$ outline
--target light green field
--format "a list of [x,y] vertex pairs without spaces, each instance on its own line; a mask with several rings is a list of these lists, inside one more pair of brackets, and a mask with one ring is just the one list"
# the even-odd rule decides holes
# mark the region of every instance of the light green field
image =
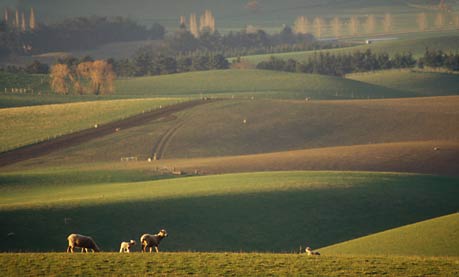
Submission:
[[[98,96],[88,95],[83,96],[71,95],[60,96],[49,92],[41,95],[30,93],[26,94],[0,93],[0,107],[9,107],[83,101],[108,100],[141,98],[174,97],[199,97],[203,96],[224,97],[242,97],[246,98],[255,97],[289,99],[302,99],[309,97],[320,99],[336,99],[406,97],[417,96],[414,93],[395,89],[390,89],[351,80],[328,76],[256,70],[217,70],[215,71],[205,71],[166,75],[125,79],[120,79],[115,82],[115,93],[111,95]],[[14,79],[22,86],[27,86],[29,80],[19,75],[13,75],[9,79]]]
[[[101,171],[83,170],[76,167],[67,171],[55,169],[46,171],[32,170],[0,174],[1,185],[0,192],[0,232],[12,235],[2,240],[0,251],[63,251],[66,247],[65,237],[74,232],[93,236],[104,251],[117,251],[121,240],[137,239],[145,232],[156,232],[161,228],[166,228],[169,234],[160,247],[165,251],[262,251],[291,252],[307,245],[317,248],[450,213],[457,210],[458,178],[411,174],[346,172],[307,172],[303,171],[232,174],[148,181],[141,180],[157,178],[146,171]],[[28,239],[30,232],[41,240]]]
[[449,215],[409,225],[345,242],[320,249],[321,253],[328,255],[385,255],[398,256],[402,255],[407,256],[459,256],[459,213]]
[[161,98],[157,99],[116,100],[104,101],[82,102],[77,103],[34,106],[28,107],[8,108],[0,109],[0,116],[2,119],[0,126],[0,151],[5,151],[70,133],[89,128],[93,128],[95,124],[101,124],[109,122],[158,108],[161,105],[166,105],[178,102],[181,99],[174,99]]
[[158,96],[206,96],[210,95],[214,96],[261,97],[288,99],[302,99],[309,97],[322,99],[337,98],[374,98],[414,96],[414,94],[396,90],[383,88],[362,83],[329,76],[268,71],[262,70],[217,70],[148,77],[144,77],[125,80],[120,80],[116,82],[117,91],[123,95],[151,97]]
[[176,276],[194,275],[203,276],[318,276],[363,276],[367,275],[386,276],[457,276],[459,272],[457,266],[458,258],[384,257],[332,257],[322,256],[318,258],[295,254],[241,253],[173,253],[147,254],[133,253],[129,254],[109,253],[86,254],[46,253],[28,253],[12,254],[0,254],[0,265],[7,276],[37,276],[42,275],[51,276],[58,275],[99,276],[103,275],[118,276],[143,276],[147,275]]
[[380,86],[408,91],[427,96],[432,95],[459,95],[459,74],[451,74],[438,72],[425,72],[406,70],[389,70],[387,71],[382,71],[350,74],[346,76],[346,78],[363,82]]

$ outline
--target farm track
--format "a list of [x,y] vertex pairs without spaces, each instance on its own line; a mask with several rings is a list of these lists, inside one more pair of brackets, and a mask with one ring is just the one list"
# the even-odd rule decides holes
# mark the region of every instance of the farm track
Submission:
[[152,155],[156,154],[156,158],[159,159],[163,159],[168,145],[169,145],[172,139],[177,132],[184,124],[183,122],[179,122],[178,124],[169,129],[160,137],[158,141],[153,148]]
[[53,152],[59,150],[84,143],[91,140],[115,133],[117,129],[122,129],[122,130],[142,125],[154,120],[165,117],[170,116],[175,113],[207,103],[211,101],[193,100],[165,107],[165,108],[155,110],[143,113],[124,119],[100,125],[96,128],[87,129],[77,132],[61,136],[57,138],[36,144],[26,146],[6,152],[0,154],[0,167],[10,165],[15,163],[45,155]]

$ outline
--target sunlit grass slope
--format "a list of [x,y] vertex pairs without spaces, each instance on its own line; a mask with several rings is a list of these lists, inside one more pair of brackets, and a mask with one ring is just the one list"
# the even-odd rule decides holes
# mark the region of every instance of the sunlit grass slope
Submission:
[[206,96],[210,95],[221,96],[234,96],[279,98],[294,99],[302,99],[309,97],[325,99],[334,98],[381,98],[414,96],[415,94],[394,89],[389,89],[349,80],[329,76],[280,72],[260,70],[217,70],[215,71],[205,71],[147,77],[120,80],[116,81],[117,92],[124,95],[140,95],[145,97],[160,96]]
[[380,86],[408,91],[427,96],[442,95],[455,95],[459,94],[459,74],[438,73],[430,72],[425,72],[405,70],[391,70],[387,71],[382,71],[363,73],[350,74],[346,76],[346,78],[363,82]]
[[419,256],[459,256],[459,212],[451,215],[441,217],[409,225],[364,237],[334,245],[320,249],[323,254],[328,255],[346,254],[351,255],[403,255],[410,256],[414,255]]
[[20,93],[4,92],[0,86],[0,108],[59,103],[140,98],[175,97],[199,97],[204,96],[227,97],[256,97],[288,99],[303,99],[307,97],[322,99],[380,98],[417,96],[415,93],[368,84],[356,81],[328,76],[299,74],[282,72],[255,70],[217,70],[215,71],[204,71],[165,75],[120,79],[115,82],[115,90],[113,94],[100,96],[90,95],[58,95],[50,91],[47,84],[49,80],[46,75],[33,76],[17,74],[0,73],[0,80],[8,79],[4,86],[25,87],[33,87],[43,81],[44,92],[39,94],[36,88],[34,92]]
[[[61,172],[22,171],[1,174],[0,203],[0,233],[13,234],[2,238],[0,251],[63,251],[66,247],[65,237],[72,232],[81,233],[93,236],[104,251],[118,251],[120,241],[139,238],[143,232],[156,232],[161,228],[166,228],[169,234],[160,247],[165,251],[295,251],[306,244],[316,248],[454,212],[458,209],[457,196],[459,189],[457,178],[384,173],[334,172],[270,172],[191,177],[152,181],[142,181],[146,176],[142,171],[126,172],[119,177],[115,174],[97,173],[75,169]],[[96,181],[84,181],[82,177],[72,178],[77,171],[81,177],[90,174]],[[137,182],[125,180],[129,174],[136,176]]]
[[179,253],[142,254],[138,253],[123,254],[117,253],[82,254],[52,253],[22,253],[0,254],[0,263],[6,276],[48,276],[61,275],[68,276],[72,275],[85,276],[144,276],[148,275],[173,276],[185,276],[189,275],[206,276],[337,276],[362,276],[366,275],[387,276],[457,276],[459,272],[457,267],[458,259],[454,258],[414,257],[332,257],[322,256],[318,258],[295,254],[245,253]]
[[140,99],[136,100],[119,100],[88,102],[84,102],[65,104],[44,105],[27,107],[10,108],[0,109],[0,118],[2,119],[0,123],[0,151],[4,151],[16,148],[25,145],[34,143],[68,133],[71,133],[82,129],[93,128],[95,124],[101,124],[123,118],[146,111],[156,109],[161,105],[165,105],[178,102],[180,99]]

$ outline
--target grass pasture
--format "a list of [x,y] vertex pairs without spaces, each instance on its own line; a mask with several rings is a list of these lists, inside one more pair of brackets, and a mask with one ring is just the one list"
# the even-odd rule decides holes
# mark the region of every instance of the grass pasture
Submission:
[[[192,175],[195,170],[204,174],[214,174],[261,171],[304,170],[330,170],[396,172],[407,172],[454,176],[458,176],[457,168],[459,163],[459,143],[443,141],[410,141],[412,142],[389,143],[318,148],[246,155],[184,159],[167,159],[156,161],[152,164],[144,161],[136,163],[122,164],[118,162],[97,164],[97,168],[127,168],[149,170],[157,168],[175,168]],[[31,161],[18,166],[18,168],[26,168],[28,164],[36,163],[38,161]],[[436,146],[440,151],[435,151]]]
[[[307,172],[303,171],[233,174],[146,181],[142,178],[158,179],[141,171],[124,172],[119,178],[116,174],[88,172],[75,168],[68,171],[20,171],[0,174],[1,185],[0,192],[0,234],[14,233],[1,238],[0,251],[63,251],[66,247],[65,237],[72,232],[92,235],[104,251],[117,251],[121,240],[138,239],[143,232],[155,232],[161,228],[167,228],[169,235],[160,247],[165,251],[262,251],[291,252],[306,244],[318,248],[400,226],[451,213],[457,210],[458,179],[451,177],[439,177],[427,175],[353,172]],[[76,170],[81,177],[90,174],[92,181],[88,182],[74,177]],[[127,175],[142,175],[146,177],[136,177],[138,181],[126,181]]]
[[[416,147],[417,142],[426,141],[444,143],[457,141],[459,136],[458,129],[459,120],[457,108],[459,97],[455,96],[443,97],[374,100],[334,101],[293,101],[261,99],[249,100],[224,100],[212,102],[192,108],[163,119],[96,139],[80,145],[58,151],[46,156],[24,162],[23,166],[40,164],[44,165],[79,164],[91,162],[112,162],[119,161],[121,157],[137,156],[139,160],[146,160],[156,152],[162,153],[161,159],[216,157],[267,153],[318,148],[409,142],[420,151],[421,156],[433,158],[454,153],[455,146],[433,156],[433,147],[439,147],[431,143],[432,149]],[[407,153],[403,146],[398,146],[400,153]],[[162,147],[154,147],[162,141]],[[352,149],[346,152],[352,156]]]
[[459,256],[459,216],[459,212],[453,214],[421,222],[401,227],[364,237],[334,245],[320,249],[321,253],[328,255],[387,255],[398,256],[402,255],[407,256]]
[[101,124],[123,118],[146,111],[155,109],[162,105],[168,105],[179,101],[181,99],[139,99],[135,100],[123,100],[99,101],[64,104],[45,105],[26,107],[10,108],[0,109],[0,116],[2,120],[0,127],[0,151],[6,151],[26,145],[31,144],[65,134],[75,132],[82,129],[93,128],[95,124]]
[[260,70],[215,70],[213,71],[203,71],[157,76],[118,80],[116,84],[117,90],[122,95],[149,97],[162,96],[166,97],[177,96],[220,96],[229,97],[233,96],[249,98],[253,96],[258,97],[288,99],[302,99],[309,97],[322,99],[375,98],[404,97],[415,96],[415,94],[394,89],[389,89],[358,82],[330,76],[281,72]]
[[105,275],[122,276],[142,276],[146,275],[177,276],[193,275],[220,276],[226,275],[237,276],[304,276],[308,275],[333,276],[362,276],[366,275],[389,276],[455,276],[459,274],[457,258],[384,257],[333,257],[322,256],[318,258],[295,254],[241,253],[161,253],[157,255],[134,253],[127,255],[116,253],[83,254],[49,253],[34,253],[12,254],[0,254],[0,264],[4,269],[4,273],[8,276],[37,276],[41,275],[50,276],[60,275],[97,276]]

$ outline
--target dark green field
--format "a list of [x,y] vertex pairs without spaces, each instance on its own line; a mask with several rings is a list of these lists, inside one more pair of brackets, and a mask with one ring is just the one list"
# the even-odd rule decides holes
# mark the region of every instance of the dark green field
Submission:
[[117,251],[121,240],[138,239],[143,232],[155,232],[161,228],[167,228],[169,235],[162,244],[161,248],[166,251],[259,251],[292,252],[307,244],[316,248],[454,212],[459,208],[456,201],[459,188],[458,178],[423,175],[346,172],[274,172],[220,175],[148,181],[157,178],[154,174],[143,171],[81,171],[76,168],[63,171],[55,170],[8,173],[1,174],[0,234],[14,233],[2,238],[1,251],[64,251],[66,247],[66,236],[73,232],[92,235],[104,251]]

